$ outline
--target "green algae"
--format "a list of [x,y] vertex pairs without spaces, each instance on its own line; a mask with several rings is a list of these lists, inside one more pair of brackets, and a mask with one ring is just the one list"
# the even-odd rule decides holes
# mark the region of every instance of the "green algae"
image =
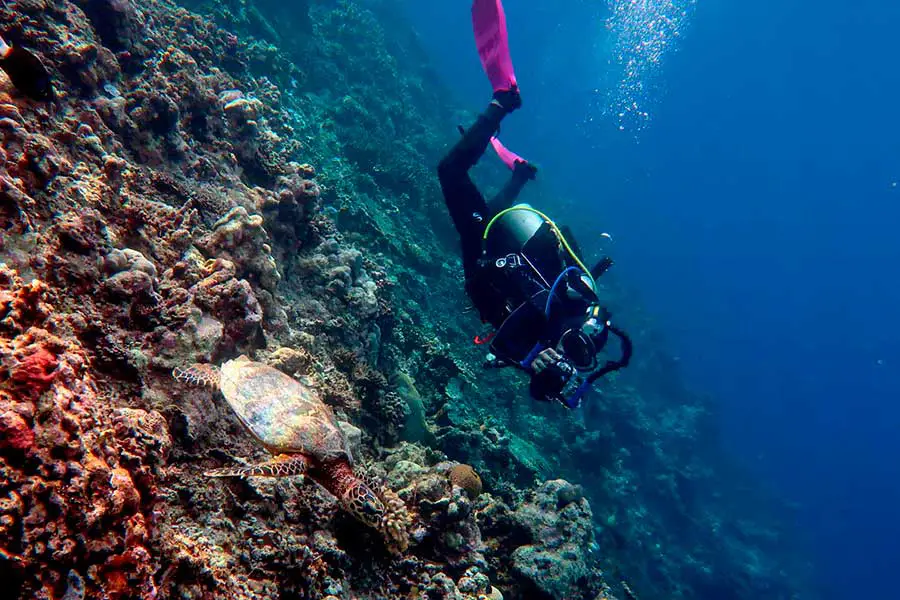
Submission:
[[394,379],[397,391],[406,403],[409,408],[402,433],[402,439],[411,442],[423,442],[433,440],[433,436],[427,426],[424,401],[416,388],[412,377],[403,372],[396,372]]

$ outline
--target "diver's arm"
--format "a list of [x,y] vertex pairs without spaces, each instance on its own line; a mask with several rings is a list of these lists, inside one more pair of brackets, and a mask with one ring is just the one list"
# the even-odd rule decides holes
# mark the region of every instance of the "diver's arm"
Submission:
[[[595,280],[600,278],[615,262],[608,256],[603,256],[590,270],[591,275]],[[561,225],[560,230],[572,248],[573,252],[578,256],[583,256],[582,252],[573,231],[566,225]]]
[[521,106],[521,99],[517,89],[495,92],[492,101],[478,117],[473,125],[467,129],[460,128],[462,136],[448,153],[441,161],[438,169],[440,177],[455,176],[466,172],[477,163],[486,150],[492,138],[497,131],[503,118]]
[[525,185],[529,181],[535,179],[537,168],[525,161],[520,161],[515,164],[514,169],[510,178],[494,198],[492,198],[488,204],[489,214],[494,215],[510,207],[514,204]]
[[615,262],[608,256],[604,256],[595,266],[591,268],[591,275],[595,280],[601,277]]

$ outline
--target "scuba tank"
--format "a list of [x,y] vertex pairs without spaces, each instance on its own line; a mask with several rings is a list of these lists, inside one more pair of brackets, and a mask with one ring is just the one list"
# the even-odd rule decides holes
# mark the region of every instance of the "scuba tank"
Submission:
[[505,256],[512,253],[519,253],[530,239],[535,235],[544,224],[544,220],[537,214],[528,210],[512,210],[499,217],[492,227],[490,235],[485,241],[485,249],[488,256]]

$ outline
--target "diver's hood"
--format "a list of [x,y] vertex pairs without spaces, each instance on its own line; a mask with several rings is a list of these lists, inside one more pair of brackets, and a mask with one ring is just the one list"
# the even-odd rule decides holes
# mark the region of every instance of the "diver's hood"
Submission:
[[519,253],[530,239],[537,233],[544,224],[544,220],[537,214],[529,210],[512,210],[501,216],[493,226],[486,242],[486,251],[489,256],[505,256],[511,253]]

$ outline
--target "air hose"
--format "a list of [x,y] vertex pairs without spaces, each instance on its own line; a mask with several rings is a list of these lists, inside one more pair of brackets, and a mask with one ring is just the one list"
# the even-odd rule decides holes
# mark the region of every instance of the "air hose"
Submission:
[[556,279],[550,289],[545,307],[545,316],[549,321],[551,305],[553,299],[559,286],[570,272],[575,271],[581,271],[580,267],[571,266],[564,270]]

